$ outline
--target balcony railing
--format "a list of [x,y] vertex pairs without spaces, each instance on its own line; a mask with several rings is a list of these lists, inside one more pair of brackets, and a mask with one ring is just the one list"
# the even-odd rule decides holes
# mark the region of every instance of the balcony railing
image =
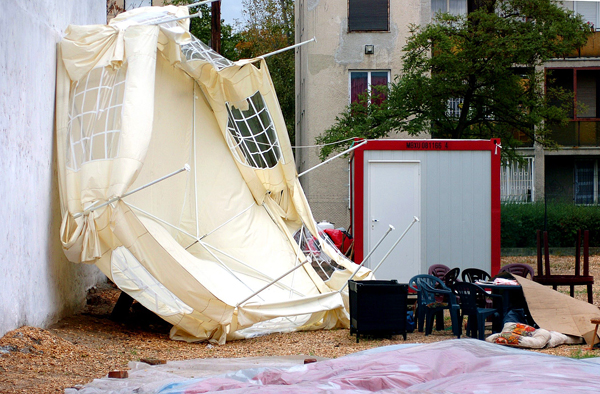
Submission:
[[587,44],[580,48],[576,50],[570,55],[565,57],[600,57],[600,31],[592,33],[588,39]]
[[600,122],[596,121],[571,121],[567,126],[559,127],[555,127],[552,132],[552,139],[559,145],[564,146],[593,147],[600,146]]

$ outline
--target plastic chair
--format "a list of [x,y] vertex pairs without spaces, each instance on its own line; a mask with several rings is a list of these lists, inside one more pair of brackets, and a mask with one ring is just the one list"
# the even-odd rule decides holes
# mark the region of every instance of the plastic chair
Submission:
[[445,274],[442,280],[447,287],[450,288],[458,281],[459,281],[460,268],[457,267],[452,269]]
[[513,264],[508,264],[502,267],[498,272],[506,272],[526,278],[529,274],[531,280],[534,275],[534,271],[532,267],[526,264],[518,263],[511,263]]
[[[443,310],[448,309],[450,313],[453,333],[459,338],[461,334],[459,323],[459,307],[454,294],[440,279],[434,276],[421,274],[411,278],[409,282],[409,288],[417,293],[417,327],[419,332],[422,332],[424,323],[425,323],[425,335],[431,334],[433,326],[434,317],[436,321],[436,330],[444,330]],[[443,296],[447,302],[440,302],[439,296]]]
[[450,271],[449,267],[443,264],[435,264],[431,266],[430,266],[428,270],[428,274],[436,277],[443,280],[444,275]]
[[476,268],[468,268],[462,271],[462,278],[463,282],[473,283],[477,281],[487,281],[491,279],[491,276],[486,271]]
[[[461,311],[459,319],[459,331],[461,328],[463,319],[465,315],[468,317],[466,333],[470,337],[484,340],[486,319],[491,316],[493,317],[492,329],[492,333],[501,331],[502,325],[501,317],[502,303],[501,295],[489,294],[479,286],[475,284],[467,282],[456,282],[452,289],[459,301]],[[493,299],[498,301],[498,308],[479,307],[480,299]]]

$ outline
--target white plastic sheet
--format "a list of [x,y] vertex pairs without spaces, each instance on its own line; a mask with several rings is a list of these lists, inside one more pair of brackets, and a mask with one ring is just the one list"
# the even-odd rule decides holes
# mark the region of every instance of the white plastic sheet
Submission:
[[[335,359],[325,360],[312,364],[281,367],[258,365],[253,368],[201,379],[190,379],[182,378],[178,381],[172,375],[170,382],[156,392],[162,394],[182,394],[212,392],[216,391],[245,394],[256,392],[267,393],[363,393],[373,392],[442,393],[496,393],[503,394],[512,392],[527,393],[598,393],[600,385],[600,359],[573,359],[500,346],[473,339],[458,339],[423,345],[399,345],[380,348]],[[131,386],[125,390],[106,391],[120,394],[152,392],[140,387]],[[161,375],[154,373],[151,366],[146,373],[146,385],[152,384],[152,377]],[[97,393],[90,387],[77,392],[83,394]],[[215,363],[239,362],[239,360],[210,360]],[[167,368],[173,363],[169,363],[162,368]],[[193,376],[189,370],[187,376]]]

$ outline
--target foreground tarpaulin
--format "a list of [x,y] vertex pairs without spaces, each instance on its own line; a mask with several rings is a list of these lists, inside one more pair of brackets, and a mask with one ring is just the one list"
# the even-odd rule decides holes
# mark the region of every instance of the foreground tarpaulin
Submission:
[[[253,368],[202,379],[176,379],[174,366],[166,365],[131,371],[131,377],[143,383],[137,385],[121,381],[105,379],[93,382],[77,393],[84,394],[96,394],[102,392],[121,394],[135,393],[186,394],[218,391],[228,393],[352,393],[382,392],[439,393],[493,393],[503,394],[515,392],[524,393],[597,393],[600,386],[600,359],[578,360],[500,346],[473,339],[459,339],[423,345],[400,345],[378,348],[352,355],[305,365],[287,366],[283,368],[259,365]],[[162,389],[154,391],[158,379],[165,383]],[[234,359],[226,360],[210,360],[216,363],[240,362]],[[187,368],[185,376],[193,376],[193,371]],[[182,369],[185,362],[177,362]]]
[[515,276],[522,288],[531,315],[538,326],[546,330],[559,332],[568,335],[583,337],[588,344],[591,344],[594,333],[595,325],[591,324],[590,318],[600,318],[600,310],[596,306],[561,293],[552,289],[552,287],[542,285],[519,276]]

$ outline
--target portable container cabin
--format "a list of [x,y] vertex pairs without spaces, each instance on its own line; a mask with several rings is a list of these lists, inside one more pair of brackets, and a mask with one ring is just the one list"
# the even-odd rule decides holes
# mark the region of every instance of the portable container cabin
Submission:
[[391,225],[395,228],[366,261],[365,266],[374,269],[412,222],[416,221],[374,274],[377,279],[395,279],[405,282],[417,274],[426,273],[432,264],[444,264],[452,268],[480,268],[494,275],[500,269],[500,139],[486,140],[370,140],[355,149],[351,158],[351,212],[355,246],[355,262],[361,262],[376,245]]

